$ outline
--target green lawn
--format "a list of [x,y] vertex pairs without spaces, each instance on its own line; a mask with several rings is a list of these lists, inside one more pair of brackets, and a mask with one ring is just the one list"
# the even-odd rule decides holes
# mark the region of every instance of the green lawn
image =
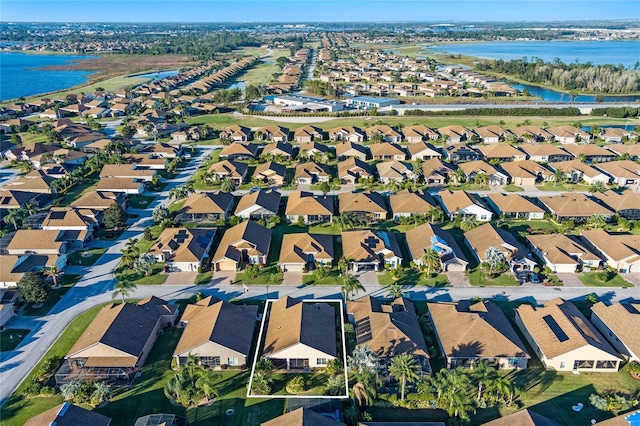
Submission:
[[[325,388],[326,382],[329,376],[323,372],[318,372],[316,373],[312,373],[302,374],[302,375],[307,381],[307,391],[295,395],[302,396],[321,396],[325,394]],[[290,395],[285,389],[286,383],[294,377],[301,374],[298,373],[274,373],[269,376],[273,381],[271,387],[272,395]]]
[[131,208],[138,209],[145,209],[149,207],[149,205],[155,198],[154,196],[132,195],[129,198],[129,203],[128,203]]
[[520,192],[524,191],[524,188],[521,187],[516,185],[510,184],[505,186],[504,186],[503,190],[506,192]]
[[388,271],[377,275],[379,284],[383,286],[388,286],[397,283],[404,286],[417,286],[440,287],[448,285],[446,274],[439,274],[434,277],[426,278],[426,274],[413,269],[407,269],[400,278],[396,280],[392,278],[391,273]]
[[341,280],[340,273],[336,267],[330,270],[328,275],[318,281],[312,274],[303,274],[302,279],[302,285],[332,285],[337,286],[341,285]]
[[195,282],[196,285],[209,285],[211,281],[213,273],[212,271],[208,271],[206,272],[202,272],[197,274]]
[[540,185],[536,185],[536,188],[541,191],[589,191],[589,186],[582,185],[578,184],[567,183],[554,185],[554,182],[546,182]]
[[91,266],[106,252],[107,248],[95,248],[93,249],[76,251],[68,255],[68,264],[72,265]]
[[597,279],[597,272],[585,272],[577,275],[579,279],[585,286],[602,287],[635,287],[626,281],[619,274],[615,274],[610,273],[607,281],[603,282]]
[[83,195],[89,192],[93,192],[96,190],[99,178],[98,173],[94,173],[93,175],[83,178],[83,180],[62,192],[57,195],[60,197],[64,197],[60,201],[60,205],[68,206],[79,198]]
[[[250,277],[245,270],[239,271],[236,275],[235,283],[240,285],[245,284],[249,285],[254,284],[267,285],[265,284],[274,285],[278,285],[281,283],[283,275],[282,272],[277,272],[276,265],[272,265],[264,268],[260,268],[259,272],[257,277]],[[270,283],[269,281],[273,274],[273,278],[274,277]]]
[[164,265],[161,263],[157,263],[152,266],[152,271],[151,275],[146,276],[138,272],[134,269],[130,269],[124,265],[120,265],[116,270],[114,274],[119,281],[124,281],[132,283],[136,285],[159,285],[164,284],[168,276],[167,274],[161,273]]
[[488,278],[486,273],[485,273],[479,269],[476,269],[468,273],[468,278],[471,285],[474,286],[518,286],[520,285],[516,279],[510,274],[505,273],[498,276],[492,279]]
[[15,349],[31,330],[25,329],[5,329],[0,332],[0,352],[9,351]]
[[101,227],[95,232],[95,236],[97,239],[106,240],[116,240],[124,231],[124,229],[120,229],[116,230],[115,229],[109,230],[103,227]]
[[148,240],[143,237],[139,239],[138,243],[136,245],[140,251],[140,253],[144,253],[148,252],[155,242],[155,241],[159,236],[162,233],[163,229],[160,225],[153,225],[150,227],[152,240]]
[[64,274],[57,279],[60,286],[60,288],[53,290],[53,294],[40,308],[34,308],[33,304],[27,303],[22,314],[28,316],[43,316],[47,314],[53,306],[55,306],[71,287],[80,279],[80,275]]

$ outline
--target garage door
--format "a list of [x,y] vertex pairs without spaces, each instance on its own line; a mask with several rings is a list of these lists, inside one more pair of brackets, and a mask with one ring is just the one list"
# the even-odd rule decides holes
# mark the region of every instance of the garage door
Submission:
[[302,272],[304,267],[303,264],[296,263],[290,264],[292,263],[282,263],[284,264],[280,264],[283,272]]
[[640,264],[632,264],[630,265],[629,266],[629,273],[640,273]]
[[236,269],[236,263],[230,260],[225,260],[217,262],[216,263],[216,270],[221,271],[235,271]]

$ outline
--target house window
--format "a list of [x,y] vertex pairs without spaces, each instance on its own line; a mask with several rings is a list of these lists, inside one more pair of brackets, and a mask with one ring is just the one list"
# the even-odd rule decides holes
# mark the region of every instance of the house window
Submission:
[[592,369],[594,366],[594,361],[592,360],[575,360],[573,368],[574,370],[579,369]]
[[325,358],[317,358],[316,363],[319,366],[323,366],[327,365],[327,359]]
[[510,366],[517,366],[519,362],[519,359],[517,358],[509,358],[509,362],[508,362]]
[[228,358],[228,365],[233,366],[239,365],[238,360],[238,358]]
[[200,358],[201,360],[201,364],[204,366],[211,367],[220,366],[220,357],[218,356],[205,356]]
[[566,368],[566,364],[565,361],[561,361],[560,364],[560,369],[562,369]]
[[596,364],[596,368],[601,369],[616,369],[617,367],[617,361],[614,361],[606,360],[604,361],[597,361]]
[[487,216],[485,215],[481,215],[481,220],[486,220],[487,218]]

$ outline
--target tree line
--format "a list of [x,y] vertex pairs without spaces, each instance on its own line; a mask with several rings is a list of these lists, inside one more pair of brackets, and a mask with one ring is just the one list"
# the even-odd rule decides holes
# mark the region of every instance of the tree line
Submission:
[[574,107],[560,108],[551,108],[545,107],[537,108],[522,107],[518,108],[470,108],[462,110],[428,111],[430,110],[406,110],[403,115],[410,116],[461,116],[465,115],[482,116],[580,116],[580,110]]

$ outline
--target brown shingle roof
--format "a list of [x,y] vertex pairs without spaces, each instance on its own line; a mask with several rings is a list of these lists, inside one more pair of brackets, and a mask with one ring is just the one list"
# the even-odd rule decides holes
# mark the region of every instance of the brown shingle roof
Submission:
[[578,257],[583,260],[594,260],[600,263],[601,259],[597,255],[571,237],[563,234],[553,234],[549,235],[526,235],[529,242],[539,249],[549,261],[555,264],[580,264],[576,259]]
[[333,236],[329,235],[312,234],[304,233],[297,233],[295,234],[287,234],[283,235],[279,261],[281,263],[307,263],[307,253],[313,253],[315,259],[320,259],[332,261],[334,257],[333,242]]
[[361,211],[373,213],[381,213],[386,214],[386,208],[381,195],[376,192],[364,192],[362,193],[342,193],[338,194],[339,208],[340,213],[345,212]]
[[272,231],[252,221],[246,221],[226,230],[221,240],[213,258],[213,262],[228,258],[236,261],[240,261],[242,250],[247,250],[249,255],[267,255],[270,247]]
[[301,407],[295,410],[294,410],[263,423],[261,423],[261,426],[338,426],[338,423],[333,419],[314,412],[312,410]]
[[[637,326],[640,322],[640,303],[633,304],[625,303],[614,303],[608,306],[602,302],[598,302],[591,307],[592,312],[604,322],[607,327],[611,330],[619,340],[635,354],[640,356],[640,327]],[[633,324],[637,325],[631,326]]]
[[25,422],[24,426],[49,426],[53,425],[58,426],[109,426],[111,422],[110,418],[92,411],[83,408],[72,404],[68,402],[65,402],[29,419]]
[[501,212],[508,213],[525,213],[536,212],[540,213],[545,211],[544,210],[524,197],[518,194],[493,193],[488,195],[488,197],[496,206]]
[[319,196],[312,193],[299,191],[294,191],[289,194],[285,211],[285,215],[334,215],[333,197]]
[[483,424],[481,426],[560,426],[560,424],[537,413],[533,412],[528,409],[525,409]]
[[425,214],[437,205],[434,199],[426,192],[421,190],[414,192],[407,190],[402,190],[397,193],[389,196],[389,200],[393,214],[402,213]]
[[591,216],[595,214],[611,215],[613,212],[607,208],[597,203],[590,198],[583,194],[571,193],[557,196],[542,196],[538,197],[539,201],[543,203],[552,212],[561,216],[569,216],[580,217]]
[[210,214],[212,213],[223,214],[228,211],[233,202],[233,195],[225,192],[217,191],[218,192],[198,193],[191,194],[185,201],[180,213],[197,214]]
[[[204,228],[165,228],[148,252],[148,254],[155,255],[165,254],[165,262],[200,262],[208,255],[207,251],[215,235],[215,228],[206,229]],[[167,252],[171,253],[167,256]]]

